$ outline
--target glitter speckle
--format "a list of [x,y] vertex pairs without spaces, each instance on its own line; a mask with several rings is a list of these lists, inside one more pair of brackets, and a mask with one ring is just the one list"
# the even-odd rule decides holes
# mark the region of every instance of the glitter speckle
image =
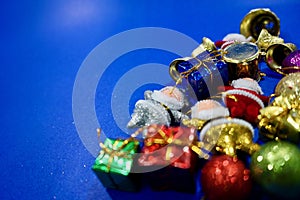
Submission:
[[267,168],[269,169],[267,170],[272,170],[273,169],[273,165],[272,164],[268,164]]
[[261,155],[257,157],[257,161],[260,162],[263,160],[263,155],[262,157]]
[[288,161],[290,159],[290,155],[285,155],[284,158],[285,161]]
[[223,162],[223,166],[225,167],[230,163],[228,162],[230,161],[226,160],[224,161]]
[[183,151],[188,153],[189,151],[189,147],[187,146],[186,145],[183,149]]

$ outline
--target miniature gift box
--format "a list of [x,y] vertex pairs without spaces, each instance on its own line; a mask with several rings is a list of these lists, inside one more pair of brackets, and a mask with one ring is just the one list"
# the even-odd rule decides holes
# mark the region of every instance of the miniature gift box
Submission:
[[96,159],[92,169],[95,173],[102,183],[104,187],[126,191],[139,191],[139,174],[131,173],[131,171],[134,161],[134,156],[137,152],[139,145],[139,143],[136,139],[130,138],[126,140],[115,139],[117,140],[107,138],[104,143],[105,144],[100,143],[101,149],[100,153]]
[[172,127],[152,125],[148,127],[141,155],[138,159],[138,165],[144,168],[146,180],[148,181],[153,190],[173,190],[185,192],[195,192],[196,188],[196,184],[195,177],[197,156],[191,149],[196,139],[195,128],[179,127]]
[[220,52],[216,50],[216,48],[212,42],[207,38],[203,38],[203,43],[196,49],[192,52],[192,57],[188,57],[176,59],[170,64],[169,72],[171,77],[177,82],[181,82],[182,78],[186,79],[193,90],[194,93],[197,100],[201,100],[206,99],[211,96],[216,94],[218,86],[223,85],[227,85],[229,81],[228,78],[228,68],[226,62],[223,61]]

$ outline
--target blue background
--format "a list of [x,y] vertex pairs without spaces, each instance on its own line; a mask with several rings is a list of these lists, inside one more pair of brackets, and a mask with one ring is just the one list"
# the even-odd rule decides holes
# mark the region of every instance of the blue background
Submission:
[[[1,108],[0,123],[1,138],[0,143],[0,199],[152,199],[163,199],[167,197],[178,199],[199,199],[200,194],[190,194],[171,192],[154,192],[147,187],[138,193],[130,193],[108,190],[104,188],[91,170],[94,158],[82,143],[76,129],[72,114],[72,91],[77,72],[85,58],[99,43],[116,34],[130,29],[142,27],[161,27],[175,30],[185,34],[200,42],[205,35],[215,41],[223,38],[227,33],[238,32],[241,19],[253,8],[268,7],[277,14],[281,21],[281,36],[288,42],[292,42],[300,47],[300,2],[296,0],[229,0],[219,1],[179,0],[175,1],[167,0],[140,1],[136,0],[66,0],[13,1],[1,1],[0,12],[0,19],[1,35],[0,40],[1,56],[0,90],[1,97],[0,104]],[[177,56],[171,53],[150,49],[139,52],[134,52],[117,60],[114,65],[133,62],[134,66],[138,64],[156,62],[167,65]],[[96,90],[110,95],[112,80],[116,75],[108,71],[103,81],[107,79],[102,87]],[[261,83],[268,93],[271,93],[279,77],[270,72],[271,76]],[[107,136],[117,136],[122,133],[112,125],[111,133]],[[101,106],[108,108],[102,112],[109,112],[109,100],[103,100],[108,103]],[[136,94],[140,95],[146,87],[138,88]],[[99,95],[95,103],[101,104]],[[132,98],[133,102],[138,98]]]

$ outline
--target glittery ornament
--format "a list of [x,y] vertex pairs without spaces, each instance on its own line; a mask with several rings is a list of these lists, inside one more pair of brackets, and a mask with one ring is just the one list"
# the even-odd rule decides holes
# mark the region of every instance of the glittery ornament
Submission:
[[300,72],[300,50],[296,50],[288,55],[283,61],[282,66],[282,71],[287,74],[291,73]]
[[275,95],[277,95],[278,96],[283,94],[283,95],[287,96],[295,94],[296,95],[300,96],[300,72],[296,72],[298,73],[293,73],[286,76],[281,79],[277,85],[275,89]]
[[259,121],[258,128],[259,126],[260,135],[263,139],[280,140],[287,140],[296,144],[300,143],[300,93],[299,89],[300,79],[300,73],[294,73],[286,76],[280,81],[276,87],[275,92],[276,97],[269,106],[265,108],[260,110],[260,114],[258,117]]
[[259,149],[259,145],[253,142],[254,132],[252,125],[245,121],[240,119],[228,118],[222,118],[220,119],[216,119],[211,121],[205,125],[202,129],[200,133],[200,141],[203,142],[204,149],[209,150],[214,149],[219,152],[228,155],[232,156],[237,155],[237,151],[243,151],[251,154]]
[[195,128],[179,127],[170,127],[158,125],[152,125],[147,127],[145,135],[144,145],[138,157],[137,165],[146,172],[144,176],[149,183],[152,189],[157,190],[173,190],[187,192],[195,192],[196,188],[196,184],[194,176],[196,171],[197,155],[192,151],[193,143],[196,141]]
[[300,143],[300,104],[299,97],[295,97],[294,95],[284,96],[286,95],[282,95],[275,98],[273,102],[269,106],[265,108],[260,110],[260,115],[258,116],[259,122],[258,126],[260,135],[263,138],[274,140],[286,140],[290,141],[294,143]]
[[173,87],[167,86],[158,91],[159,90],[151,91],[145,91],[145,100],[140,100],[136,102],[134,110],[130,120],[127,125],[128,128],[148,126],[152,124],[175,125],[179,124],[182,119],[189,118],[180,111],[184,106],[186,101],[183,93],[178,89]]
[[252,175],[254,179],[258,183],[265,189],[269,192],[273,194],[278,195],[284,198],[292,198],[299,199],[300,195],[300,155],[300,150],[294,145],[290,143],[286,142],[277,142],[273,141],[269,142],[262,146],[260,150],[253,154],[250,166]]
[[250,175],[250,170],[247,169],[242,161],[239,160],[235,157],[224,155],[218,155],[220,156],[215,156],[205,164],[201,171],[201,182],[202,188],[204,192],[205,197],[209,200],[219,200],[246,199],[250,194],[252,186],[252,183]]
[[117,139],[111,139],[107,138],[104,143],[100,143],[101,150],[92,167],[92,169],[102,183],[104,187],[126,191],[138,191],[140,188],[139,174],[131,173],[134,161],[134,156],[137,152],[139,147],[139,143],[135,138],[130,138],[125,140]]

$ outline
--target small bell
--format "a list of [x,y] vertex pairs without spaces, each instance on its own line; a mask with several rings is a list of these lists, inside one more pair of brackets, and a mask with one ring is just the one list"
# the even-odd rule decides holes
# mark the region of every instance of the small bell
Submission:
[[276,14],[271,11],[270,9],[264,8],[257,8],[259,9],[254,9],[249,12],[243,19],[240,25],[240,32],[246,37],[252,36],[255,40],[258,39],[260,33],[262,29],[266,29],[270,34],[274,36],[278,36],[280,32],[280,21]]
[[267,64],[272,70],[277,72],[281,74],[284,74],[282,70],[282,64],[285,58],[291,53],[297,49],[297,47],[292,43],[276,43],[269,46],[266,51],[266,62]]

